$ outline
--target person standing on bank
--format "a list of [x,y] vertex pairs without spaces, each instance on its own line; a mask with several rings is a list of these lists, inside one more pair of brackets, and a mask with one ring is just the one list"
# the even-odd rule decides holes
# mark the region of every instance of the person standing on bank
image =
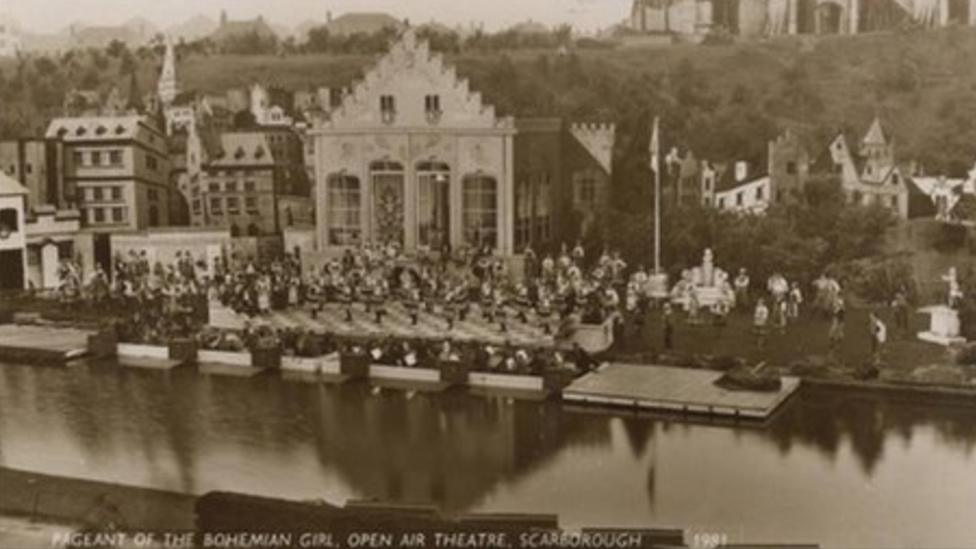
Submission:
[[665,303],[663,310],[664,350],[671,351],[673,347],[673,339],[674,323],[672,307],[670,303]]
[[750,279],[745,268],[740,268],[738,275],[734,281],[734,288],[736,303],[737,307],[741,310],[747,310],[749,303],[749,293]]
[[902,290],[897,292],[893,301],[892,305],[895,310],[896,325],[899,331],[907,335],[909,332],[910,306],[905,291]]
[[760,298],[757,302],[753,316],[753,328],[756,338],[756,347],[759,352],[763,352],[765,348],[765,344],[768,320],[769,320],[769,310],[766,305],[764,299]]
[[846,316],[845,306],[843,298],[837,297],[834,301],[831,313],[831,323],[828,336],[829,338],[829,348],[831,357],[835,357],[840,345],[844,338],[844,327]]
[[872,342],[872,360],[875,365],[881,362],[883,351],[883,347],[887,339],[887,326],[872,312],[869,317]]

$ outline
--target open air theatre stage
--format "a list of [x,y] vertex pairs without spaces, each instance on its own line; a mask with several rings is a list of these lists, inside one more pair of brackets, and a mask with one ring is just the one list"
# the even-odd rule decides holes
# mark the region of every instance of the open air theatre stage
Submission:
[[412,325],[409,311],[397,304],[387,306],[382,322],[377,324],[374,313],[367,313],[362,304],[351,306],[352,320],[346,321],[346,305],[327,304],[314,319],[308,308],[296,308],[274,311],[267,315],[248,318],[223,307],[210,306],[210,325],[220,328],[241,329],[247,321],[255,326],[268,325],[278,329],[304,329],[312,332],[351,337],[380,338],[390,337],[408,339],[475,341],[500,346],[508,342],[517,347],[539,347],[548,348],[556,346],[554,337],[545,333],[542,323],[548,323],[552,333],[558,332],[559,320],[554,316],[545,320],[532,313],[528,315],[529,322],[522,322],[511,314],[506,315],[505,323],[506,331],[502,331],[498,321],[490,322],[483,319],[481,311],[475,306],[464,321],[455,320],[453,328],[448,331],[448,324],[443,314],[435,314],[419,311],[417,325]]
[[[595,371],[581,377],[562,390],[562,400],[572,403],[638,410],[649,410],[756,419],[767,419],[799,388],[800,380],[792,377],[783,378],[781,389],[772,392],[732,391],[714,384],[723,374],[716,371],[646,365],[607,363]],[[449,332],[443,316],[420,312],[417,325],[412,325],[408,312],[400,306],[387,307],[388,313],[380,324],[376,324],[374,315],[365,313],[362,305],[354,307],[353,321],[345,321],[345,305],[327,305],[315,319],[305,310],[276,311],[252,321],[256,324],[267,324],[280,328],[303,328],[319,333],[381,338],[388,336],[416,339],[439,339],[470,340],[499,345],[509,342],[516,346],[551,347],[557,345],[553,337],[546,334],[541,325],[544,320],[530,314],[528,323],[522,322],[508,315],[506,332],[501,332],[497,322],[487,323],[476,308],[464,322],[457,321]],[[243,326],[244,318],[228,310],[211,310],[211,324],[231,328]],[[555,332],[558,322],[555,318],[547,320]]]

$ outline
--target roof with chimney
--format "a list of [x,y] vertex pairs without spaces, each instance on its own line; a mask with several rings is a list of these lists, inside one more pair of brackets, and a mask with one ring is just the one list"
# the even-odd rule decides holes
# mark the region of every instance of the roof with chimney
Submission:
[[216,31],[211,35],[211,39],[218,42],[245,35],[256,34],[259,36],[267,38],[276,36],[275,32],[262,16],[249,20],[231,20],[223,21]]
[[138,137],[140,128],[145,128],[155,133],[159,133],[158,129],[151,125],[146,117],[139,115],[128,115],[126,116],[108,116],[68,117],[56,118],[51,121],[46,132],[46,138],[53,139],[57,138],[67,142],[90,142],[110,140],[123,140],[134,139]]
[[746,176],[742,179],[737,181],[736,174],[736,162],[727,162],[729,163],[718,164],[714,166],[717,173],[717,179],[715,188],[715,192],[726,192],[751,183],[768,176],[768,172],[765,168],[765,163],[760,164],[764,169],[754,169],[753,163],[746,163]]
[[406,26],[403,22],[389,14],[380,12],[353,12],[344,14],[326,23],[325,27],[330,34],[339,36],[359,33],[372,34],[387,28],[399,30]]
[[249,167],[269,165],[274,163],[271,146],[266,134],[259,132],[230,132],[219,135],[219,140],[211,145],[216,147],[211,152],[208,166],[212,168],[243,167]]

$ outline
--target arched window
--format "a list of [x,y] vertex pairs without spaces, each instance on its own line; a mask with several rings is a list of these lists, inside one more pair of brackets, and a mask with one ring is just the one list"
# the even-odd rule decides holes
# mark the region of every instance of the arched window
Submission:
[[434,249],[439,249],[445,244],[449,242],[450,212],[450,168],[446,163],[433,161],[425,161],[417,163],[418,200],[418,216],[419,244]]
[[465,242],[472,246],[489,246],[496,249],[498,243],[498,193],[496,180],[492,177],[486,175],[479,174],[466,176],[463,181],[463,227]]
[[372,198],[371,210],[372,238],[377,242],[383,244],[392,242],[403,246],[404,239],[404,169],[401,163],[389,160],[381,160],[370,163],[370,171]]
[[345,174],[331,174],[327,180],[328,205],[327,210],[327,227],[329,244],[334,246],[353,245],[360,241],[362,229],[361,222],[361,214],[362,194],[359,178]]

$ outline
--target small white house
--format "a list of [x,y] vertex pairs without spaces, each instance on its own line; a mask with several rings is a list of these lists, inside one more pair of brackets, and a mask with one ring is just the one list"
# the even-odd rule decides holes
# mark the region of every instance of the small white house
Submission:
[[734,184],[726,189],[716,192],[714,196],[714,207],[720,210],[754,214],[763,214],[769,208],[771,191],[770,177],[766,175],[753,178],[748,177],[748,165],[744,162],[737,162],[734,169]]
[[0,290],[18,290],[25,289],[27,280],[25,210],[28,190],[17,181],[5,174],[0,173]]

